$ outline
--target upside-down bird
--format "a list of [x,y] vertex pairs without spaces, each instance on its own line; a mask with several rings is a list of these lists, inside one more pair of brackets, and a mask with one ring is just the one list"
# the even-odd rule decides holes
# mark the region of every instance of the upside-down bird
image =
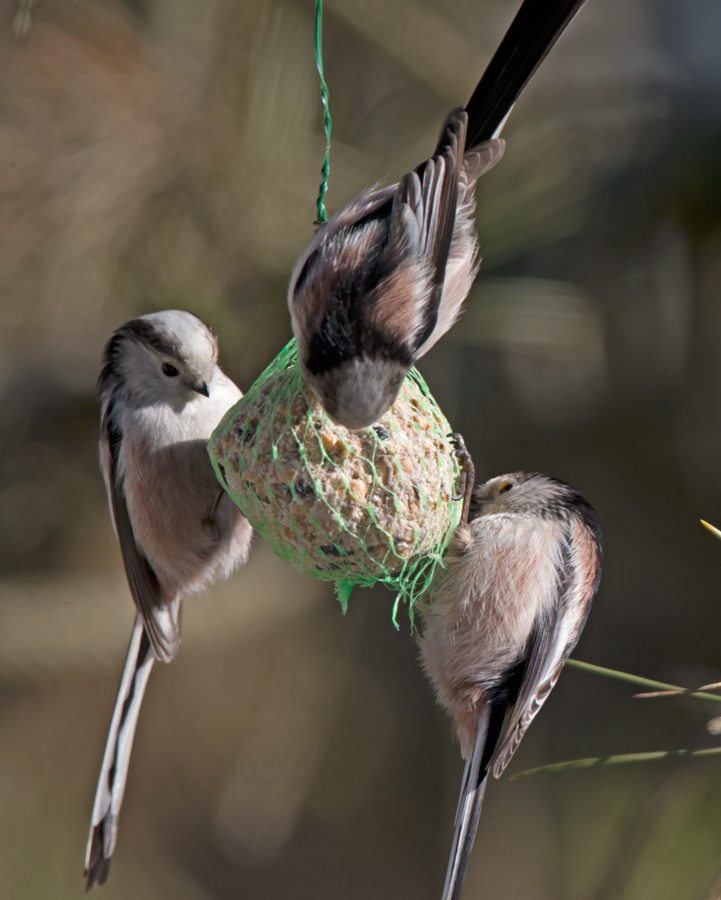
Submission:
[[584,0],[525,0],[467,104],[448,113],[433,155],[391,187],[363,191],[320,228],[294,268],[288,289],[288,302],[303,375],[323,407],[335,421],[353,430],[370,426],[391,406],[409,369],[455,323],[478,269],[478,245],[474,223],[476,181],[499,161],[506,145],[498,136],[518,96]]

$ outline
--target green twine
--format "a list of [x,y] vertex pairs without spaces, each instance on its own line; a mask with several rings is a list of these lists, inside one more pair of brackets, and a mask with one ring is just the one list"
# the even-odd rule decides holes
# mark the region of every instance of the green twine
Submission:
[[330,142],[332,122],[328,103],[329,93],[324,77],[322,55],[322,0],[316,0],[315,15],[315,50],[316,64],[320,79],[321,97],[324,109],[324,129],[326,137],[326,144],[324,160],[321,170],[322,179],[319,188],[319,194],[316,202],[317,208],[317,224],[323,224],[327,222],[327,212],[323,201],[328,186]]

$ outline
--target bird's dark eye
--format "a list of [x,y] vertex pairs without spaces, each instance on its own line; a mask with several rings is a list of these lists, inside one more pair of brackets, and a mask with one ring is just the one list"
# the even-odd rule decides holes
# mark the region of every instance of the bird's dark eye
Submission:
[[508,492],[513,486],[513,484],[509,482],[504,482],[499,488],[499,494],[502,494]]
[[171,364],[165,362],[162,367],[163,373],[168,377],[175,377],[179,375],[179,372],[177,368]]

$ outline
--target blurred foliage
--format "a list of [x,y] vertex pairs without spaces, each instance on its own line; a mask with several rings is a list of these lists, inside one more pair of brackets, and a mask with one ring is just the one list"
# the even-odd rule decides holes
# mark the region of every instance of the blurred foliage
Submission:
[[[222,365],[245,389],[291,335],[284,294],[290,269],[311,236],[324,140],[313,44],[313,0],[20,0],[0,0],[6,39],[0,41],[0,439],[0,898],[77,897],[92,794],[132,612],[96,466],[97,412],[93,391],[102,347],[111,330],[132,315],[177,305],[199,314],[219,333]],[[717,150],[721,134],[721,8],[712,0],[589,0],[519,101],[505,131],[507,156],[480,184],[478,225],[485,261],[462,323],[421,362],[423,373],[453,425],[464,433],[481,478],[520,468],[546,471],[576,485],[598,508],[607,538],[602,590],[578,651],[582,658],[689,687],[719,680],[719,547],[699,534],[698,518],[721,519],[721,179]],[[297,575],[256,542],[251,563],[232,581],[187,605],[183,654],[153,676],[141,722],[107,897],[184,898],[435,898],[440,892],[460,771],[458,752],[417,668],[413,640],[391,628],[388,592],[358,592],[344,620],[323,586]],[[721,774],[713,759],[664,767],[630,767],[492,784],[463,897],[499,900],[709,900],[718,896]],[[448,108],[464,102],[517,8],[512,0],[325,0],[324,57],[334,123],[328,213],[367,185],[396,178],[426,157]],[[682,699],[639,704],[626,687],[568,671],[518,752],[517,771],[560,759],[719,743],[705,728],[709,713]],[[13,16],[31,12],[31,29],[23,41],[11,39]]]

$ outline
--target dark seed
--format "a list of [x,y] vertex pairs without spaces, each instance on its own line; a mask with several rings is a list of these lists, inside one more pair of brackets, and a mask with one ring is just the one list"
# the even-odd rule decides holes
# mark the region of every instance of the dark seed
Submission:
[[343,555],[341,550],[336,546],[332,544],[325,544],[320,546],[319,548],[325,555],[335,557],[339,557]]
[[313,487],[304,478],[298,478],[293,485],[293,487],[295,494],[304,500],[311,500],[315,498],[315,492]]

